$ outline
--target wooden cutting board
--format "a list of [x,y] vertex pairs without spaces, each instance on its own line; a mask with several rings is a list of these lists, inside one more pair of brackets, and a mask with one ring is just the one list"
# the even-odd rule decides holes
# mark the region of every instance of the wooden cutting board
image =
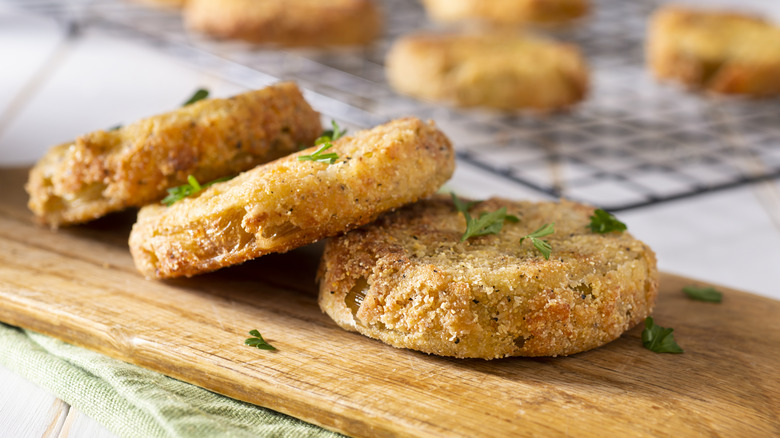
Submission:
[[[642,348],[639,326],[603,348],[569,357],[529,359],[517,358],[490,361],[443,358],[394,348],[336,327],[317,307],[314,274],[321,248],[316,245],[282,255],[273,255],[202,277],[163,282],[146,280],[135,271],[126,243],[135,212],[119,214],[83,226],[55,231],[34,225],[25,205],[27,197],[22,188],[27,173],[21,169],[0,169],[0,320],[43,333],[229,396],[273,409],[353,436],[445,436],[484,437],[569,435],[579,437],[628,436],[780,436],[780,302],[725,288],[723,304],[695,302],[681,294],[681,287],[699,282],[664,274],[654,319],[662,326],[673,328],[684,355],[656,354]],[[257,328],[279,351],[261,351],[242,344],[249,330]]]

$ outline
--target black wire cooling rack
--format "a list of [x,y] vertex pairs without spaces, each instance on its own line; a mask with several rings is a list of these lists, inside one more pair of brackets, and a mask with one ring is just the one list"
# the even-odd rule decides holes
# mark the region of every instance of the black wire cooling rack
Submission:
[[326,115],[359,126],[368,127],[396,117],[411,115],[434,119],[455,144],[459,160],[506,179],[508,183],[529,187],[552,197],[564,197],[585,202],[616,212],[773,178],[780,177],[780,100],[747,100],[696,94],[652,79],[644,66],[643,47],[647,19],[659,2],[652,0],[596,0],[591,15],[578,26],[557,32],[554,37],[580,45],[591,67],[591,91],[587,100],[569,112],[544,116],[457,109],[419,102],[395,94],[385,81],[383,61],[390,44],[400,35],[422,29],[433,29],[417,0],[383,1],[386,18],[385,36],[369,48],[346,50],[275,50],[233,41],[217,41],[186,31],[178,11],[161,9],[121,0],[4,0],[5,4],[56,19],[70,29],[97,28],[153,46],[242,85],[255,88],[281,79],[298,81],[315,107]]

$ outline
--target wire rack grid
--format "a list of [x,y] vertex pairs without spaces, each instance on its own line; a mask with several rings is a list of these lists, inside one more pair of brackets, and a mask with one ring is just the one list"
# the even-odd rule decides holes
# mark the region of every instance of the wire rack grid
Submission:
[[420,102],[396,94],[385,81],[383,61],[390,46],[398,36],[423,29],[434,29],[417,0],[384,0],[383,5],[386,18],[384,37],[368,48],[344,50],[282,50],[259,47],[236,41],[217,41],[185,29],[179,11],[160,9],[121,0],[5,0],[18,8],[55,18],[71,29],[97,28],[154,46],[246,87],[258,87],[282,79],[296,81],[307,90],[307,97],[323,114],[359,127],[372,126],[393,118],[411,115],[432,119],[453,139],[459,160],[504,178],[508,184],[520,184],[555,198],[564,197],[596,205],[612,211],[632,209],[768,179],[780,176],[780,101],[727,98],[688,92],[678,87],[657,83],[646,71],[643,54],[647,19],[659,3],[655,0],[595,0],[590,16],[577,26],[555,32],[553,37],[579,45],[591,68],[591,91],[586,101],[564,113],[546,115],[468,110]]

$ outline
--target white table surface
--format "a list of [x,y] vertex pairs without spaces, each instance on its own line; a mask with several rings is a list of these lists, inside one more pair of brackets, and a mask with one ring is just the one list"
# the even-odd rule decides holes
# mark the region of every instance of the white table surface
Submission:
[[[208,87],[214,96],[226,96],[241,92],[242,88],[145,47],[100,34],[86,34],[62,51],[62,30],[52,21],[11,11],[0,3],[0,116],[0,165],[31,164],[53,145],[88,131],[158,113],[160,109],[174,107],[199,87]],[[780,297],[780,181],[775,180],[624,212],[619,215],[634,235],[645,241],[656,251],[661,270],[774,298]],[[0,437],[109,437],[114,436],[101,426],[42,389],[0,366]],[[508,187],[504,181],[461,163],[449,186],[462,193],[482,197],[494,194],[517,199],[540,199],[540,195],[527,189]],[[750,3],[760,7],[764,4],[758,0]]]

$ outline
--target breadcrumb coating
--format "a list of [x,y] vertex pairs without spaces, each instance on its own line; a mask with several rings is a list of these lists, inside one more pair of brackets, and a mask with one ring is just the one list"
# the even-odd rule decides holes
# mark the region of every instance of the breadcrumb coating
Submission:
[[189,175],[193,175],[198,181],[205,182],[237,173],[296,151],[300,145],[310,145],[323,132],[319,114],[310,107],[295,83],[280,83],[269,87],[228,98],[203,100],[168,113],[151,117],[111,131],[100,130],[78,137],[75,141],[55,146],[31,169],[26,189],[30,196],[29,207],[41,221],[54,227],[85,222],[128,207],[137,207],[158,201],[166,196],[166,189],[186,183]]
[[587,94],[589,73],[585,62],[576,47],[522,34],[502,33],[435,34],[423,33],[406,36],[395,42],[387,56],[386,71],[389,82],[397,92],[424,100],[440,101],[466,107],[481,106],[505,110],[530,109],[546,112],[566,108],[583,99]]
[[338,160],[333,164],[311,161],[298,161],[299,156],[312,154],[318,147],[311,148],[248,171],[229,181],[213,185],[198,194],[167,207],[156,205],[142,208],[128,240],[135,263],[140,272],[151,278],[190,276],[235,264],[272,252],[284,252],[371,222],[380,214],[434,193],[451,175],[454,169],[454,153],[448,138],[432,124],[412,118],[398,120],[336,140],[327,152],[338,154]]
[[649,29],[647,52],[648,61],[656,77],[674,80],[692,88],[698,88],[726,94],[736,94],[754,97],[764,97],[780,94],[780,28],[760,18],[731,12],[714,12],[682,8],[677,6],[668,6],[657,11],[652,18]]
[[493,0],[489,1],[481,0],[422,0],[428,14],[433,20],[445,22],[460,21],[484,21],[496,25],[510,25],[529,24],[552,25],[566,24],[587,14],[590,7],[588,0]]
[[[470,210],[472,217],[504,207],[520,219],[517,223],[506,222],[499,234],[476,237],[460,242],[467,223],[448,198],[435,197],[383,216],[373,223],[331,240],[327,243],[318,274],[320,307],[341,327],[382,341],[396,347],[413,349],[436,355],[490,359],[512,356],[549,356],[568,355],[598,347],[615,339],[649,315],[657,294],[658,285],[655,255],[649,247],[626,232],[592,233],[588,227],[593,207],[571,202],[518,202],[495,198],[479,203]],[[555,233],[544,237],[553,247],[548,261],[526,240],[520,244],[520,239],[546,223],[554,223]]]
[[284,46],[309,46],[364,45],[374,40],[382,32],[382,18],[380,9],[374,0],[188,0],[185,12],[185,22],[189,28],[220,38],[240,39],[255,43],[274,44]]

